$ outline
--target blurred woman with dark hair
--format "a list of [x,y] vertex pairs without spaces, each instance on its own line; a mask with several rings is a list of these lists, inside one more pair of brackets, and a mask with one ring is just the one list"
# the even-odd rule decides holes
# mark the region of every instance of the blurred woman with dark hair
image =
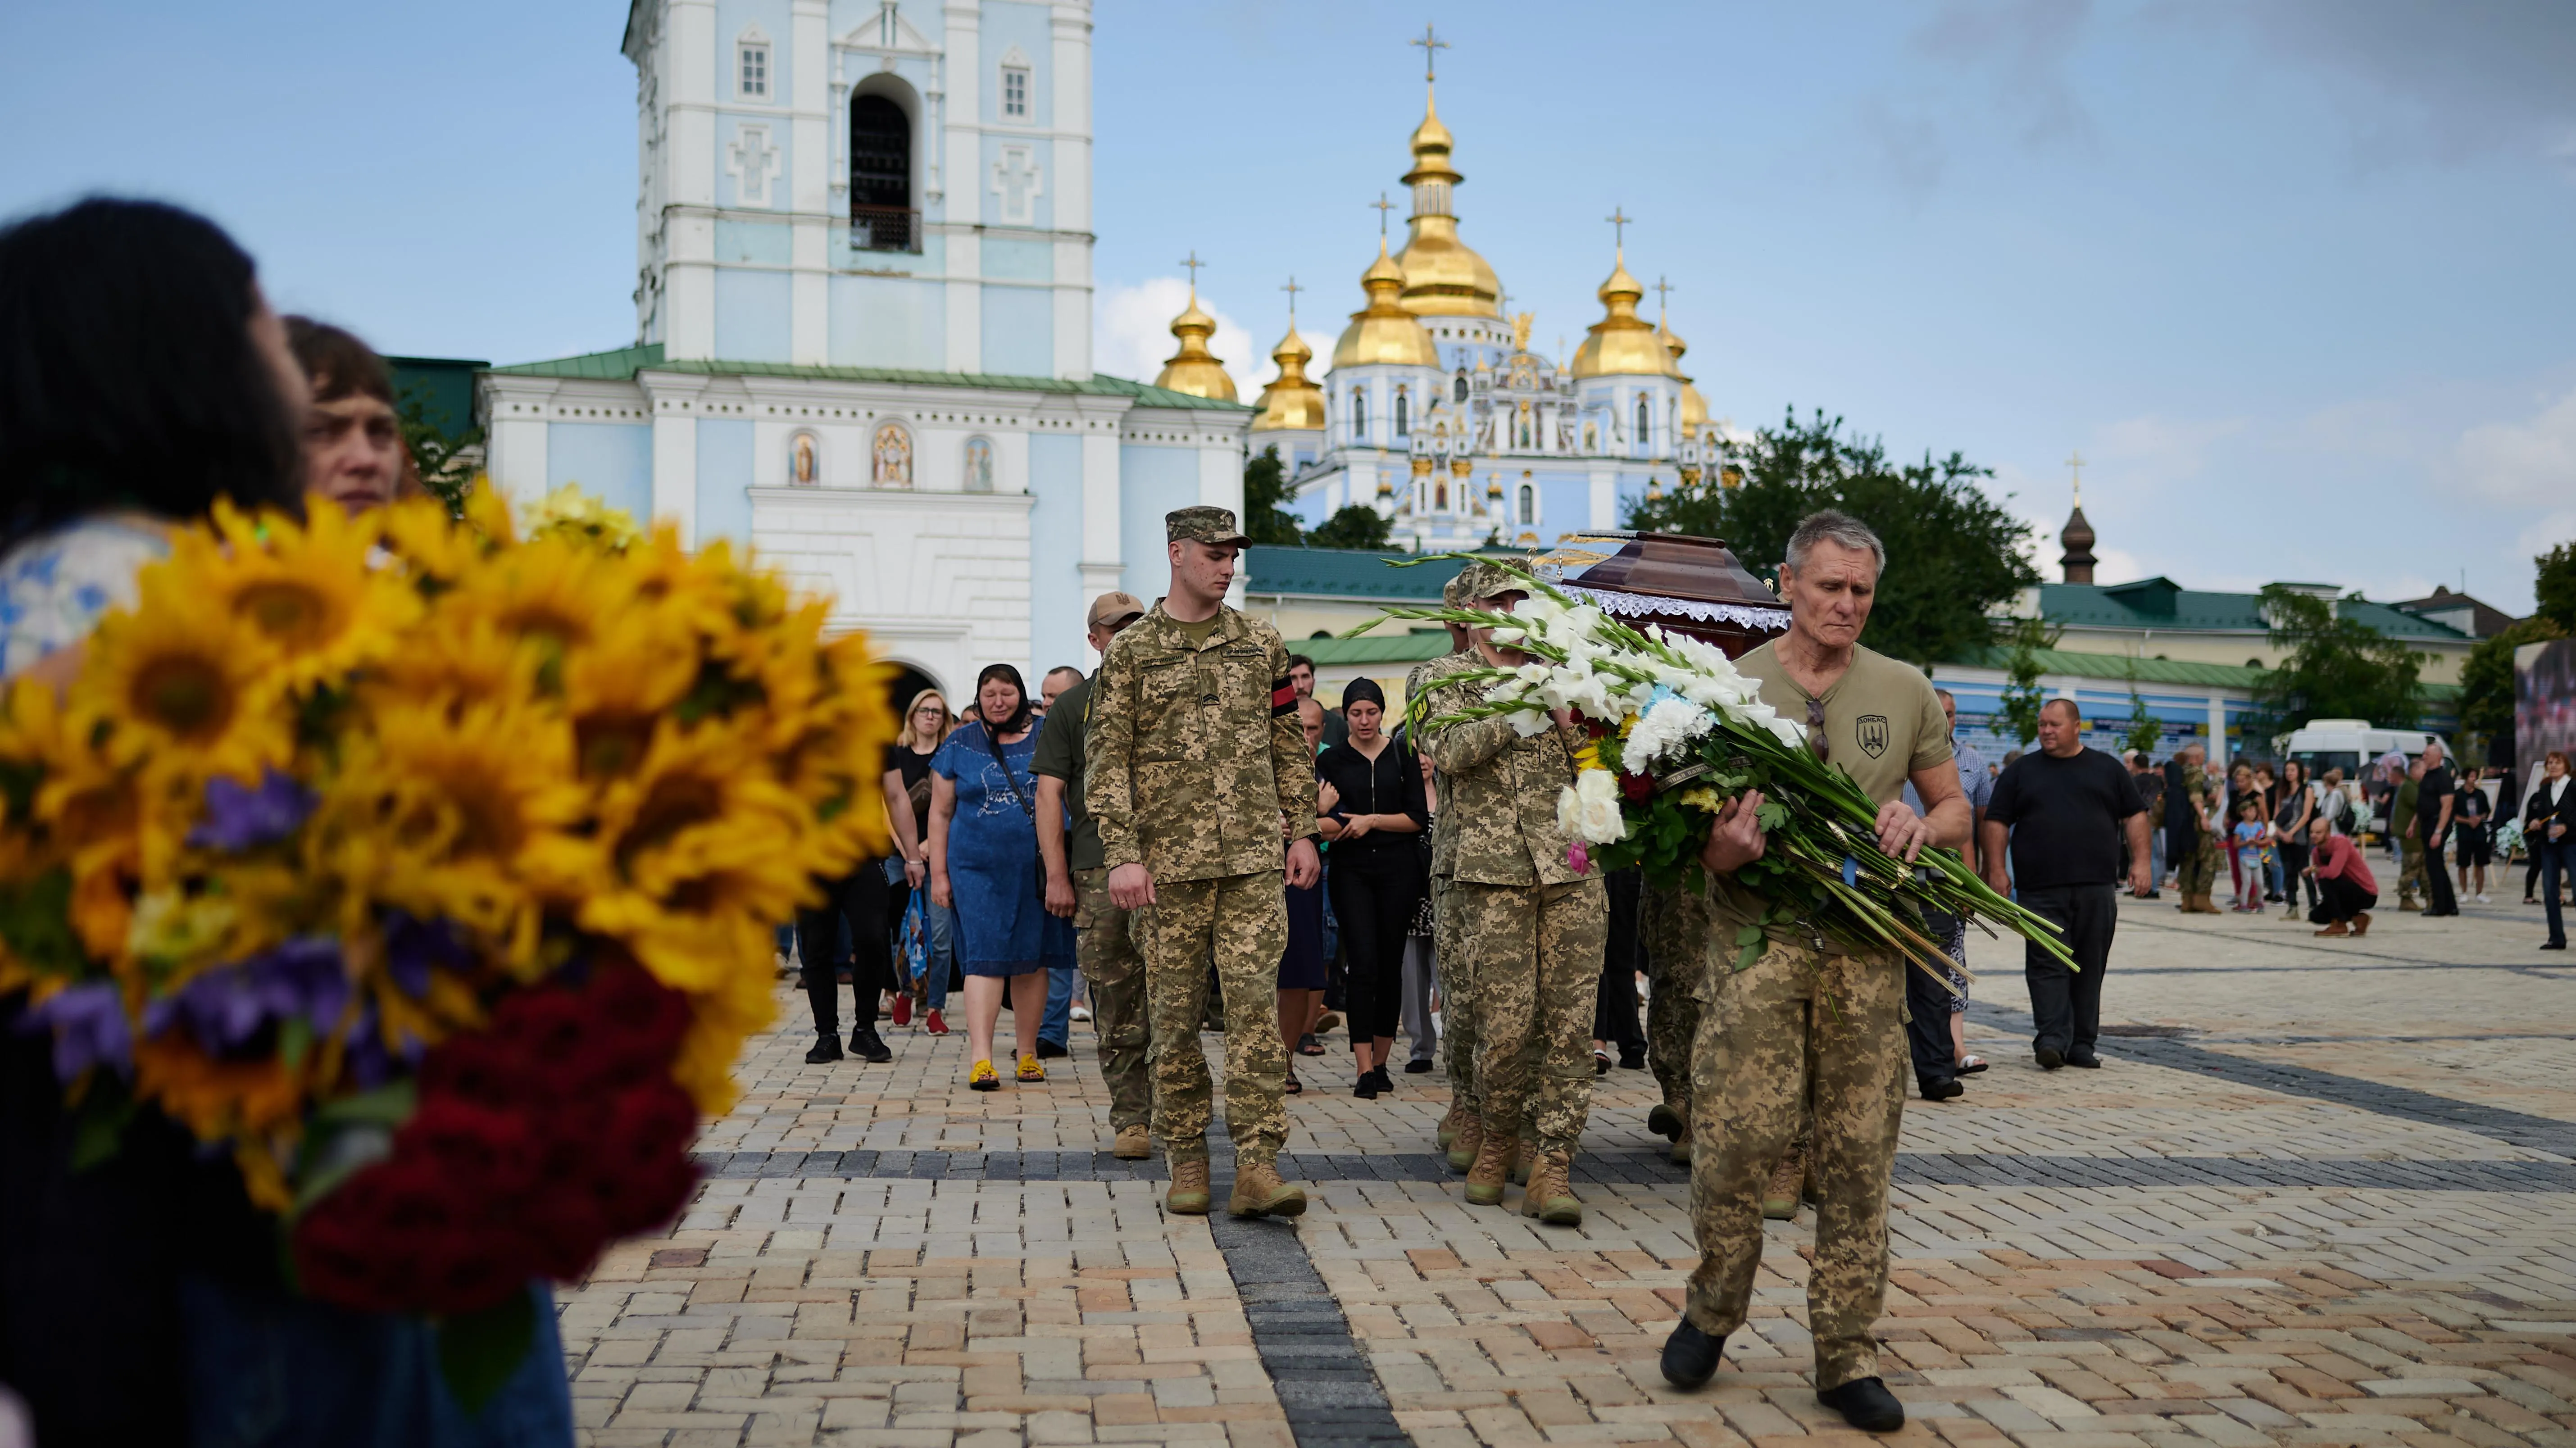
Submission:
[[[186,1131],[154,1111],[134,1111],[113,1133],[113,1154],[75,1170],[73,1156],[105,1117],[68,1108],[52,1072],[50,1035],[18,1030],[25,997],[0,998],[0,1381],[21,1396],[43,1445],[209,1442],[568,1444],[571,1413],[552,1310],[539,1311],[528,1354],[496,1397],[470,1415],[444,1387],[433,1328],[425,1320],[356,1314],[295,1297],[281,1281],[277,1227],[252,1209],[230,1156],[204,1154]],[[0,229],[0,676],[67,684],[100,617],[137,599],[136,570],[169,552],[168,527],[206,514],[218,500],[300,513],[304,468],[298,445],[307,384],[245,253],[210,221],[164,204],[99,198]]]

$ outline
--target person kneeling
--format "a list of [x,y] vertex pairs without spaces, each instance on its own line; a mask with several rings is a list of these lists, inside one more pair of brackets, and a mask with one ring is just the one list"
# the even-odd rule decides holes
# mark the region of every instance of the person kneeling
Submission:
[[2311,922],[2322,926],[2315,934],[2330,937],[2366,935],[2377,899],[2375,880],[2349,837],[2333,833],[2329,821],[2320,817],[2312,823],[2310,831],[2314,845],[2308,872],[2317,882],[2321,902],[2310,911]]

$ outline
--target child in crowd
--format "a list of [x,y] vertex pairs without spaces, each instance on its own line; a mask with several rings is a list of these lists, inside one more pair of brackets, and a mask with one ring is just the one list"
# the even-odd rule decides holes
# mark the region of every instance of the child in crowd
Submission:
[[2239,819],[2232,833],[2239,873],[2237,898],[2233,908],[2241,912],[2260,912],[2263,908],[2264,890],[2274,868],[2270,826],[2262,818],[2262,806],[2259,799],[2249,798],[2240,803],[2238,810]]

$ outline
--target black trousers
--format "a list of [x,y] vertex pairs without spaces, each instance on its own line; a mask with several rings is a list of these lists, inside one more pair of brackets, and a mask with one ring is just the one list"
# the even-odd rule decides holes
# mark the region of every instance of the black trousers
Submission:
[[[1905,965],[1908,1046],[1919,1085],[1926,1088],[1957,1079],[1957,1063],[1950,1022],[1959,998],[1945,983],[1911,963]],[[1958,917],[1928,907],[1922,911],[1927,937],[1945,945],[1961,926]]]
[[2092,1054],[2097,1040],[2103,977],[2116,923],[2116,886],[2105,884],[2020,890],[2019,903],[2061,927],[2061,942],[2081,969],[2071,972],[2035,942],[2026,946],[2025,972],[2034,1016],[2034,1048],[2052,1047],[2073,1058]]
[[1614,1043],[1623,1055],[1637,1055],[1648,1048],[1638,1014],[1636,975],[1643,965],[1640,929],[1642,870],[1634,867],[1605,874],[1608,903],[1607,947],[1597,990],[1593,1040]]
[[2375,907],[2378,898],[2375,892],[2365,891],[2352,881],[2343,877],[2314,881],[2321,898],[2308,914],[2312,924],[2327,925],[2340,921],[2348,922],[2356,916]]
[[1402,969],[1405,938],[1419,904],[1420,874],[1414,838],[1400,835],[1403,848],[1346,854],[1335,850],[1327,882],[1349,967],[1347,994],[1351,1041],[1355,1044],[1373,1037],[1393,1037],[1401,1032]]
[[2457,902],[2451,874],[2442,852],[2448,835],[2425,841],[2425,877],[2429,900],[2426,914],[2457,915]]
[[2308,843],[2284,840],[2277,845],[2284,874],[2285,892],[2291,904],[2296,904],[2303,879],[2308,904],[2313,909],[2320,901],[2318,882],[2314,878],[2303,876],[2314,848]]
[[[893,987],[891,890],[881,860],[863,861],[851,875],[827,884],[824,904],[797,912],[797,938],[805,985],[818,1037],[837,1037],[837,969],[846,960],[853,970],[854,1026],[871,1028],[876,1024],[879,993]],[[843,958],[839,945],[840,929],[846,925],[854,953]]]

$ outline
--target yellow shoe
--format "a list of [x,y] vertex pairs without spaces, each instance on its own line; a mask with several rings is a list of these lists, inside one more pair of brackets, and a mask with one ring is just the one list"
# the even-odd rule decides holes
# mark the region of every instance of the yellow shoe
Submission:
[[970,1088],[979,1091],[993,1091],[998,1089],[1000,1083],[997,1071],[990,1059],[975,1062],[970,1072],[969,1082]]
[[1024,1054],[1019,1058],[1017,1070],[1017,1080],[1023,1083],[1042,1083],[1047,1079],[1045,1070],[1034,1055]]

